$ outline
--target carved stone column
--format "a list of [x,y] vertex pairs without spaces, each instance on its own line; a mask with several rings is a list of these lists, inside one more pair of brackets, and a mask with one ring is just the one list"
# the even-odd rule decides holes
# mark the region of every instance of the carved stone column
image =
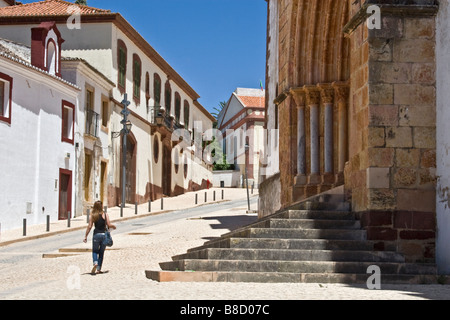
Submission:
[[297,172],[297,176],[295,179],[295,185],[303,185],[307,183],[306,176],[307,171],[306,168],[306,140],[305,117],[305,91],[301,88],[297,88],[295,89],[291,89],[291,94],[296,104],[297,108]]
[[311,160],[311,172],[310,183],[318,183],[318,177],[320,173],[320,149],[319,128],[320,124],[319,111],[320,99],[321,95],[320,90],[317,86],[306,86],[304,87],[306,94],[306,104],[310,111],[310,128]]
[[345,164],[348,160],[348,115],[347,113],[349,97],[349,87],[347,83],[339,83],[337,82],[332,84],[335,92],[335,99],[338,106],[339,117],[338,126],[339,138],[338,169],[340,173],[344,171]]
[[320,85],[321,91],[321,101],[324,108],[324,173],[329,174],[334,172],[334,154],[333,141],[334,137],[333,132],[333,116],[334,94],[334,90],[331,85]]

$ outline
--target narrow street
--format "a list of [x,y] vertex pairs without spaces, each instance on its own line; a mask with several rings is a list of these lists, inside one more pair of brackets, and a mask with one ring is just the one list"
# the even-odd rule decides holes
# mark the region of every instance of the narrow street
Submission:
[[[159,263],[170,260],[172,256],[186,252],[190,248],[198,246],[208,240],[228,232],[234,228],[248,224],[255,220],[256,216],[247,214],[246,198],[237,200],[171,212],[127,221],[117,222],[118,230],[113,233],[114,246],[106,252],[103,270],[106,274],[91,276],[90,271],[91,267],[90,236],[87,244],[82,243],[84,229],[31,241],[22,242],[0,248],[0,300],[30,299],[37,300],[89,300],[93,299],[110,300],[335,300],[375,300],[446,299],[450,298],[450,288],[446,286],[392,286],[375,291],[359,286],[320,284],[267,284],[245,283],[157,283],[146,278],[144,270],[159,270]],[[251,203],[252,207],[256,205],[257,197],[253,197]]]

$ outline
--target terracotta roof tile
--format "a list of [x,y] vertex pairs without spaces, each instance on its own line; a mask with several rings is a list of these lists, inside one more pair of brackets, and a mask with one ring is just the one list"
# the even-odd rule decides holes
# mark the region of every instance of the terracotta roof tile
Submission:
[[265,97],[239,96],[239,99],[244,103],[245,107],[257,107],[264,108],[265,106]]
[[72,6],[77,6],[80,10],[80,15],[88,15],[109,14],[112,12],[109,10],[100,9],[87,6],[79,5],[65,1],[61,0],[47,0],[43,1],[26,4],[20,4],[12,6],[0,8],[0,16],[10,16],[8,17],[31,16],[52,15],[63,16],[70,15],[74,13],[74,12],[68,9]]

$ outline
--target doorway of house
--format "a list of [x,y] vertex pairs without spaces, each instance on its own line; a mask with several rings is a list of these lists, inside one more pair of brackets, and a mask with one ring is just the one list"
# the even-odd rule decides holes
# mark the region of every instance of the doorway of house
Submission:
[[163,152],[162,173],[162,191],[164,196],[171,196],[171,170],[172,166],[171,153],[171,149],[169,145],[164,144],[163,148]]
[[[136,145],[136,141],[131,132],[127,137],[126,155],[125,174],[126,181],[125,182],[125,203],[129,203],[134,204],[136,197],[136,153],[137,149]],[[121,174],[120,176],[122,180],[122,166],[121,167]],[[121,180],[121,186],[122,182]]]
[[58,220],[67,220],[69,216],[69,212],[71,211],[72,195],[72,172],[64,169],[60,169],[59,182],[59,207]]

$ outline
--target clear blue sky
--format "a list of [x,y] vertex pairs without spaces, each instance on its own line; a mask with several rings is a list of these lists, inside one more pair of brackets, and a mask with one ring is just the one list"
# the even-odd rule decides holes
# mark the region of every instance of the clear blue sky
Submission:
[[[227,101],[237,87],[259,88],[261,79],[265,84],[267,2],[263,0],[88,0],[87,5],[120,13],[153,47],[193,88],[202,97],[199,101],[210,113],[222,101]],[[31,0],[26,0],[22,3],[36,2]]]

